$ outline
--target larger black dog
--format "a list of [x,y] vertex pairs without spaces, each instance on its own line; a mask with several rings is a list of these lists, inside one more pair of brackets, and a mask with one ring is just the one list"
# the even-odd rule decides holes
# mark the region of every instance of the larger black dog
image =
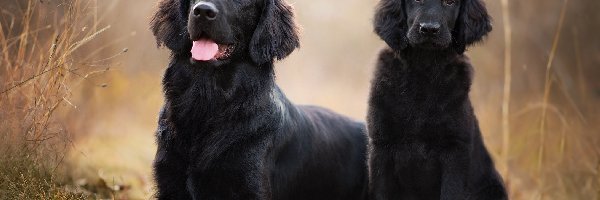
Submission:
[[472,199],[479,200],[506,199],[507,195],[504,186],[484,145],[475,115],[468,96],[472,79],[472,67],[464,53],[465,47],[482,39],[491,29],[489,17],[481,0],[381,0],[375,19],[375,31],[391,48],[381,52],[372,87],[368,120],[369,135],[371,140],[369,164],[370,170],[370,196],[374,199],[442,199],[455,200]]
[[363,124],[320,108],[295,106],[287,99],[274,82],[273,60],[287,57],[299,44],[291,7],[282,0],[205,0],[163,0],[151,23],[152,29],[160,45],[166,45],[172,52],[172,58],[163,80],[166,102],[160,116],[159,129],[157,133],[158,147],[154,167],[159,199],[201,199],[205,200],[240,199],[313,199],[331,200],[361,199],[365,197],[367,184],[366,149],[366,136]]

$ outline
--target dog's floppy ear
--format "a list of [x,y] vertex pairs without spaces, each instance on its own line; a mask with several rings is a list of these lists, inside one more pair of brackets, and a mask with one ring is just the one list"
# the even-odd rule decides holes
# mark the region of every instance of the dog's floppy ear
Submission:
[[260,65],[270,62],[272,62],[274,58],[280,60],[286,57],[299,47],[299,39],[297,26],[294,20],[294,15],[292,7],[282,0],[264,0],[265,4],[263,9],[261,18],[250,42],[250,54],[254,62]]
[[457,52],[460,54],[464,53],[466,47],[481,40],[492,30],[491,19],[487,11],[484,3],[480,0],[464,0],[461,7],[461,11],[454,31],[455,37],[454,45]]
[[408,28],[404,6],[404,0],[381,0],[378,5],[375,16],[374,21],[375,31],[379,36],[382,39],[394,50],[402,50],[408,46],[407,38],[406,36]]
[[156,38],[158,47],[165,46],[177,54],[183,52],[186,47],[192,45],[187,32],[186,25],[188,16],[187,13],[189,9],[189,0],[163,0],[159,3],[158,10],[153,17],[150,23],[151,30]]

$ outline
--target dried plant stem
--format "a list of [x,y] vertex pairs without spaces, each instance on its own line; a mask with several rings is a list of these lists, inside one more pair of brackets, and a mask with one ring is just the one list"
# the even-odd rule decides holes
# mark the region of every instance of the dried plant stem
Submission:
[[[16,63],[18,65],[22,65],[25,61],[25,55],[27,47],[29,34],[22,34],[20,37],[19,47],[17,52]],[[28,5],[24,15],[24,21],[29,21],[32,19],[33,15],[34,5],[35,5],[33,1],[28,1]],[[30,30],[30,23],[23,23],[23,30]]]
[[[60,61],[56,61],[55,66],[47,70],[45,70],[22,81],[21,81],[14,85],[0,92],[0,95],[10,92],[16,88],[20,87],[29,82],[45,74],[54,70],[60,69],[64,69],[64,61],[67,59],[62,58],[58,60]],[[71,45],[67,51],[62,57],[69,56],[77,49],[83,45],[87,43],[96,37],[103,32],[109,29],[111,27],[108,26],[98,31],[83,39]],[[55,42],[52,47],[50,56],[47,63],[43,68],[44,70],[48,64],[53,61],[54,54],[57,46]],[[71,70],[67,69],[67,71],[72,72]],[[57,42],[59,37],[57,35]],[[50,85],[46,85],[46,87],[48,86]]]
[[544,182],[544,177],[541,173],[542,166],[543,162],[544,148],[545,144],[546,124],[547,110],[550,93],[552,82],[551,73],[551,69],[556,53],[561,34],[567,8],[567,4],[569,0],[564,0],[562,6],[559,20],[557,29],[555,33],[551,50],[548,61],[546,66],[545,81],[544,93],[542,107],[542,111],[539,130],[540,130],[540,142],[539,146],[538,155],[537,169],[539,176],[542,180],[540,186],[541,197],[543,198]]
[[509,154],[510,132],[510,121],[509,117],[510,107],[511,85],[511,80],[512,78],[511,73],[512,51],[512,28],[510,19],[510,15],[509,4],[508,0],[501,0],[502,6],[502,10],[503,20],[505,49],[504,52],[504,88],[503,92],[502,113],[502,131],[503,139],[501,156],[503,165],[501,173],[504,178],[508,183],[509,173]]
[[[573,31],[573,45],[575,52],[576,63],[577,71],[578,89],[578,93],[581,97],[581,99],[586,100],[588,99],[588,89],[586,84],[587,82],[586,78],[584,75],[584,73],[582,61],[582,56],[581,47],[579,39],[579,32],[577,28],[573,28],[572,33]],[[583,103],[587,103],[589,102],[585,102]]]

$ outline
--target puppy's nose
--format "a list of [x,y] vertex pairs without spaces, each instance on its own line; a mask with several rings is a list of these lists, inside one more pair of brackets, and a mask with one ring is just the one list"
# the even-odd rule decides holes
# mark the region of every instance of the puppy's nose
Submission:
[[419,31],[424,34],[434,35],[438,33],[440,30],[440,24],[438,23],[421,23],[419,24],[420,26]]
[[207,2],[201,2],[197,4],[196,4],[193,9],[193,16],[199,18],[204,18],[208,20],[215,20],[219,12],[215,5],[213,3]]

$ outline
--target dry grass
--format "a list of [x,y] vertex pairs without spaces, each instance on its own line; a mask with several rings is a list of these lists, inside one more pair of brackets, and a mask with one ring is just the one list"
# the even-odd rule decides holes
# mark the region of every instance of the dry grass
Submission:
[[[597,83],[586,78],[581,72],[595,73],[592,67],[599,62],[587,60],[588,66],[583,65],[583,58],[597,54],[597,49],[591,48],[596,42],[588,37],[589,43],[584,46],[579,45],[576,34],[564,35],[565,28],[576,28],[586,22],[576,21],[576,13],[585,10],[581,2],[562,0],[550,3],[555,10],[554,14],[539,15],[510,12],[509,8],[531,9],[532,5],[522,2],[512,2],[512,7],[504,0],[502,5],[505,41],[510,39],[513,31],[527,31],[528,37],[546,41],[547,47],[531,46],[532,42],[524,40],[522,35],[518,37],[521,56],[516,62],[522,63],[535,63],[540,67],[534,66],[516,70],[519,74],[511,73],[509,62],[515,63],[510,56],[505,55],[505,85],[502,114],[503,144],[498,165],[502,169],[513,199],[600,199],[598,175],[599,152],[597,131],[598,125],[598,97],[594,90]],[[539,25],[531,25],[524,21],[517,23],[522,27],[514,28],[510,26],[510,17],[537,18],[544,16],[554,16],[553,21],[547,20],[549,25],[543,30],[553,34],[546,37],[530,31]],[[518,92],[512,94],[513,98],[507,97],[507,84],[516,78],[519,84]],[[586,30],[596,30],[600,27],[586,26]],[[489,125],[483,129],[493,130],[497,126]],[[537,50],[548,52],[541,55],[531,51]],[[510,44],[505,43],[506,48],[510,48]],[[488,135],[488,141],[494,136]],[[512,49],[505,49],[509,54]],[[532,85],[522,85],[528,82]],[[569,51],[576,52],[571,55]],[[509,102],[512,109],[508,108]],[[512,114],[506,113],[512,110]]]
[[77,199],[85,199],[87,195],[61,186],[62,179],[56,175],[40,162],[40,158],[37,158],[23,152],[19,152],[22,154],[17,154],[13,153],[11,157],[4,157],[0,159],[0,199],[12,200],[15,199],[54,199],[58,200]]
[[[72,144],[70,135],[65,126],[64,120],[69,118],[64,114],[77,107],[70,102],[73,90],[77,88],[78,83],[107,70],[94,67],[95,61],[79,59],[74,56],[83,46],[109,28],[95,29],[97,23],[85,16],[89,11],[89,1],[69,0],[48,2],[33,0],[15,2],[3,1],[3,7],[0,14],[0,67],[0,120],[0,173],[0,197],[8,199],[79,199],[86,196],[84,193],[70,190],[63,186],[66,179],[57,172]],[[87,27],[91,22],[94,27]]]

